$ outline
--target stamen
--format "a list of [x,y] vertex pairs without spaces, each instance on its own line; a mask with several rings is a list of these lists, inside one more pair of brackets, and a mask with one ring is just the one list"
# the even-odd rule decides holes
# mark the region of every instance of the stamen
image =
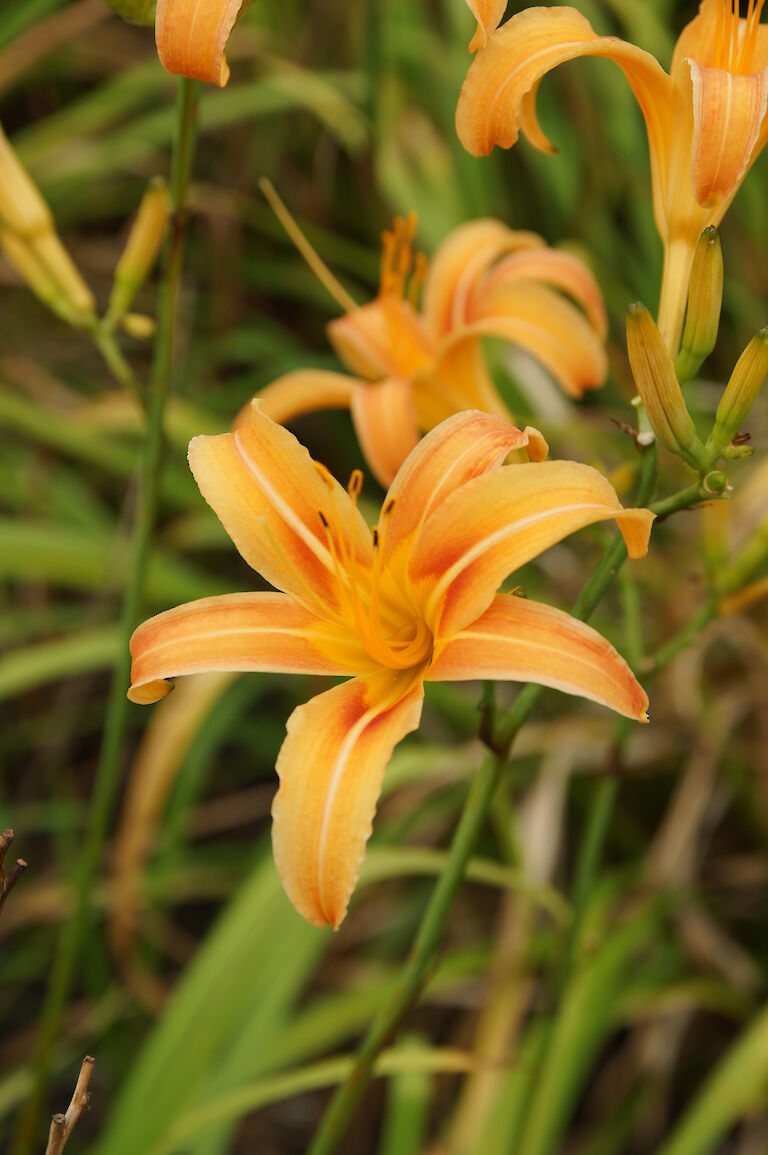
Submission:
[[313,460],[312,463],[321,480],[327,485],[329,489],[333,490],[335,485],[335,480],[327,468],[320,462]]
[[311,270],[344,312],[348,313],[356,311],[359,307],[357,303],[337,279],[313,247],[268,179],[262,178],[259,182],[260,188],[289,237]]
[[420,291],[425,277],[428,263],[426,255],[422,252],[418,252],[415,257],[414,264],[414,271],[410,283],[408,291],[408,300],[414,308],[418,308]]
[[363,484],[363,474],[361,470],[355,469],[352,473],[348,484],[347,491],[355,504],[362,490]]

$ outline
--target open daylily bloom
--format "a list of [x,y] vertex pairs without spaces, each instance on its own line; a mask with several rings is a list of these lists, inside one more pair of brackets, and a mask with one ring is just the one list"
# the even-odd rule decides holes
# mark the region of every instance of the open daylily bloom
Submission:
[[268,386],[260,395],[266,413],[282,424],[305,412],[326,408],[349,408],[367,462],[382,486],[388,486],[423,431],[428,431],[454,413],[476,408],[512,419],[487,370],[482,347],[483,337],[499,337],[528,351],[543,364],[572,398],[603,384],[608,370],[604,342],[607,324],[600,290],[585,264],[571,254],[549,248],[537,235],[513,230],[493,219],[475,220],[454,230],[438,249],[428,269],[423,254],[412,255],[415,216],[396,220],[393,231],[385,232],[380,290],[376,300],[360,307],[342,299],[345,314],[327,327],[331,342],[354,377],[310,369],[291,373]]
[[155,24],[157,50],[161,62],[168,72],[214,84],[222,88],[227,84],[230,72],[225,55],[226,44],[245,0],[157,0]]
[[292,904],[313,924],[340,926],[358,876],[385,769],[396,743],[420,724],[424,681],[487,679],[533,680],[593,700],[635,720],[646,720],[647,697],[623,659],[601,635],[562,611],[496,591],[506,576],[580,527],[615,518],[634,558],[646,553],[653,515],[645,510],[624,510],[610,484],[591,467],[566,461],[503,465],[510,451],[525,449],[536,459],[547,451],[539,433],[523,432],[496,416],[470,410],[441,423],[409,456],[385,498],[378,526],[370,531],[356,505],[363,475],[356,471],[346,492],[288,431],[269,420],[254,401],[249,418],[230,434],[194,438],[188,456],[198,485],[246,561],[280,591],[210,597],[163,613],[140,626],[132,638],[132,700],[147,703],[165,696],[175,675],[228,670],[320,674],[351,678],[293,711],[276,765],[281,784],[273,806],[273,847],[278,870]]
[[750,0],[746,19],[739,18],[739,0],[703,0],[698,15],[684,30],[676,46],[670,76],[648,52],[614,37],[597,35],[587,20],[572,7],[534,7],[518,13],[499,29],[503,6],[466,0],[480,24],[473,45],[480,48],[465,80],[457,110],[457,129],[464,146],[475,155],[487,155],[495,145],[511,148],[521,131],[541,151],[555,151],[538,123],[535,109],[537,89],[542,78],[557,65],[581,56],[607,57],[619,65],[636,95],[646,122],[652,169],[655,219],[666,250],[659,324],[671,353],[677,355],[694,249],[703,229],[720,223],[746,174],[768,139],[768,29],[759,23],[764,0]]

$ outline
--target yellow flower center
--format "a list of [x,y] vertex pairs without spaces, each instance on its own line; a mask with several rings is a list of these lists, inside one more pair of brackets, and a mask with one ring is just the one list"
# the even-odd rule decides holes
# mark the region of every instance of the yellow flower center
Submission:
[[434,643],[431,632],[382,566],[386,531],[396,498],[389,499],[382,510],[381,527],[375,526],[372,531],[374,562],[372,570],[360,563],[355,545],[355,531],[357,500],[362,489],[363,477],[361,470],[355,470],[351,475],[347,491],[351,500],[346,528],[333,502],[334,490],[333,480],[324,466],[315,461],[315,468],[328,485],[333,505],[317,512],[323,526],[336,573],[346,599],[347,620],[371,657],[384,666],[395,669],[408,669],[421,664],[429,658]]
[[739,0],[722,0],[717,9],[716,41],[714,67],[723,69],[737,75],[749,75],[752,70],[761,16],[765,0],[749,0],[747,16],[743,21],[740,17],[740,9]]

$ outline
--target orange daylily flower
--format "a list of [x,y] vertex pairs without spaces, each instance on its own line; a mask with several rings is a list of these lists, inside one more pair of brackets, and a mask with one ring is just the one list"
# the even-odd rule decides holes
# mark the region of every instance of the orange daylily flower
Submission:
[[[373,302],[360,306],[341,296],[346,314],[328,325],[329,338],[354,378],[342,374],[308,370],[291,373],[271,384],[259,395],[266,413],[281,423],[317,409],[349,407],[366,460],[382,486],[388,486],[421,434],[455,413],[476,408],[512,419],[487,370],[482,348],[483,337],[497,337],[516,344],[538,358],[572,398],[603,384],[608,369],[604,343],[607,326],[605,309],[598,285],[584,263],[571,254],[549,248],[539,236],[510,229],[497,220],[481,219],[458,227],[439,247],[428,269],[423,254],[412,254],[415,215],[396,219],[393,231],[385,232],[380,292]],[[338,285],[330,273],[323,280],[339,299]]]
[[759,23],[764,0],[749,0],[748,17],[739,19],[739,0],[703,0],[698,14],[678,39],[669,76],[652,55],[613,36],[599,36],[581,13],[570,7],[536,7],[521,11],[499,28],[501,13],[496,5],[466,1],[481,25],[473,44],[482,44],[465,80],[457,110],[457,130],[464,145],[474,155],[486,155],[496,145],[512,147],[521,131],[541,151],[555,151],[538,123],[535,109],[537,89],[542,78],[557,65],[580,56],[608,57],[621,67],[638,100],[646,122],[651,157],[655,219],[665,247],[665,264],[659,324],[671,353],[677,354],[694,249],[704,228],[719,224],[751,165],[768,140],[768,29]]
[[646,553],[653,515],[645,510],[624,510],[610,484],[590,466],[566,462],[502,465],[511,451],[525,449],[535,459],[547,452],[540,433],[523,432],[496,416],[470,410],[441,423],[409,456],[385,498],[378,526],[370,531],[356,505],[363,477],[356,471],[346,492],[288,431],[271,421],[254,401],[247,419],[232,433],[194,438],[188,456],[197,483],[246,561],[281,592],[246,593],[207,598],[163,613],[140,626],[132,638],[132,700],[147,703],[165,696],[175,675],[228,670],[320,674],[351,678],[293,711],[277,764],[280,786],[273,807],[273,847],[278,870],[292,904],[313,924],[340,926],[358,876],[385,769],[396,743],[419,726],[425,680],[505,679],[535,681],[593,700],[633,719],[646,720],[647,696],[624,661],[599,633],[557,609],[496,591],[504,577],[579,528],[609,519],[617,520],[633,558]]
[[226,44],[245,0],[157,0],[155,24],[157,50],[161,62],[168,72],[214,84],[222,88],[227,84],[230,72],[225,55]]

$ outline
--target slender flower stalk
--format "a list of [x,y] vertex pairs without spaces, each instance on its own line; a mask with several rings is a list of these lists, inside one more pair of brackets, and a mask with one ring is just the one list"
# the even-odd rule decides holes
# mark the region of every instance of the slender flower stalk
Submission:
[[91,890],[98,867],[119,778],[120,760],[127,725],[128,709],[125,694],[130,665],[128,642],[140,612],[159,488],[165,404],[171,380],[178,300],[183,262],[187,197],[195,142],[198,100],[194,83],[183,79],[179,84],[171,189],[174,223],[165,258],[160,297],[159,322],[150,390],[139,502],[133,537],[133,558],[123,598],[120,633],[125,642],[120,646],[113,675],[89,817],[74,880],[74,913],[65,921],[54,958],[37,1035],[35,1087],[21,1116],[12,1147],[13,1155],[31,1155],[37,1144],[36,1132],[48,1082],[50,1050],[56,1039],[82,947],[91,911]]

